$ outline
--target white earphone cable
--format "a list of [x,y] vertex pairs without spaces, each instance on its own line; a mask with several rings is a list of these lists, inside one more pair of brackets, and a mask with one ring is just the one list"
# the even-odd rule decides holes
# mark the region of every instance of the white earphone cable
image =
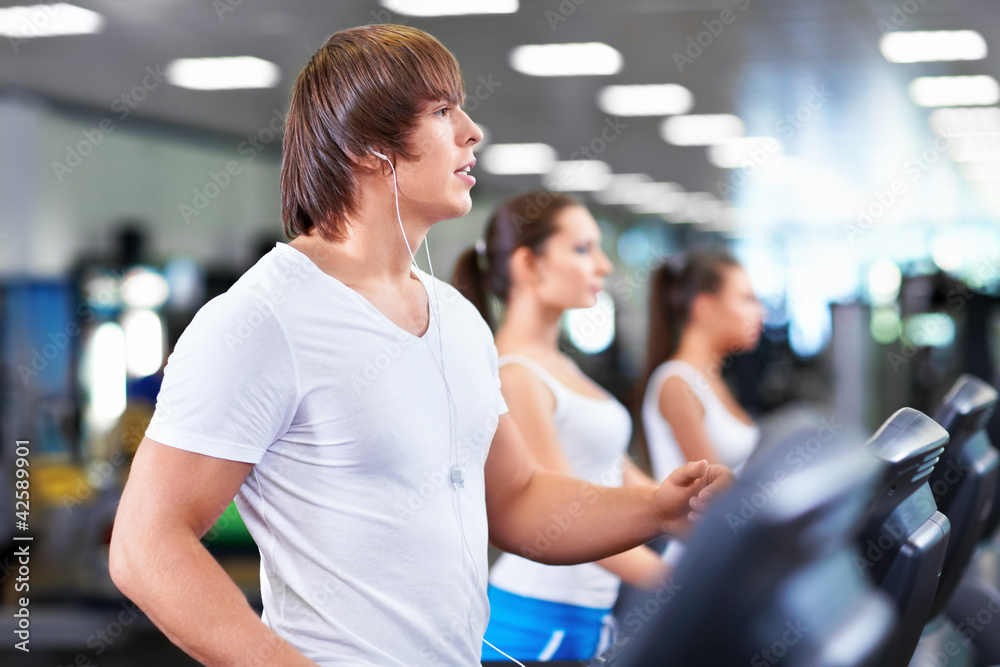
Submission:
[[[456,426],[454,415],[456,408],[443,367],[443,335],[434,273],[428,244],[425,237],[424,245],[430,271],[434,305],[434,311],[438,329],[439,360],[435,360],[444,382],[449,404],[449,421],[451,433],[451,443],[454,447],[454,462],[452,470],[452,483],[456,492],[452,506],[457,508],[457,516],[463,544],[474,569],[477,594],[480,590],[480,575],[465,533],[461,509],[461,497],[458,492],[464,482],[464,469],[458,459]],[[400,213],[398,197],[398,185],[393,163],[386,156],[375,153],[389,164],[393,176],[395,207],[400,228],[414,267],[418,269],[413,251],[406,236]],[[485,639],[475,628],[472,621],[474,599],[470,599],[470,604],[467,619],[469,629],[485,643],[519,666],[525,667],[521,662],[506,653]]]

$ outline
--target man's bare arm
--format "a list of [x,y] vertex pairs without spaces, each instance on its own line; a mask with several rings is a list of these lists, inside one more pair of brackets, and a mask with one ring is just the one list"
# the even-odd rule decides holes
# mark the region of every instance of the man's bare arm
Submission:
[[180,450],[146,438],[140,444],[117,512],[110,547],[110,572],[115,585],[145,612],[155,624],[173,642],[194,658],[211,667],[278,664],[299,667],[316,666],[266,626],[233,581],[199,541],[221,515],[254,465],[226,460]]
[[605,488],[542,469],[528,451],[513,419],[508,415],[501,415],[486,464],[486,498],[491,542],[498,548],[548,564],[572,564],[599,560],[637,546],[661,534],[684,535],[690,528],[690,518],[705,509],[707,501],[731,482],[733,474],[724,466],[710,466],[704,461],[689,463],[676,470],[658,487]]

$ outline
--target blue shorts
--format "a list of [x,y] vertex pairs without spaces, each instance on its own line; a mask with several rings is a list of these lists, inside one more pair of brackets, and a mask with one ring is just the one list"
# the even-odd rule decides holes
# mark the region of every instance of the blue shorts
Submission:
[[[515,595],[490,585],[488,595],[491,610],[489,623],[485,636],[486,640],[511,656],[520,660],[548,661],[553,660],[589,660],[608,648],[614,642],[613,621],[608,609],[583,607]],[[507,660],[504,656],[484,642],[481,660]]]

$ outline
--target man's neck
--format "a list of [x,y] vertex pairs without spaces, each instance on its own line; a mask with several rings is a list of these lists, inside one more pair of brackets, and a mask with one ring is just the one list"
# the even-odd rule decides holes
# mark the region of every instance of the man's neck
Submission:
[[334,242],[326,240],[316,231],[292,240],[290,245],[305,253],[325,272],[351,287],[382,285],[405,285],[411,278],[411,255],[406,245],[407,240],[414,255],[428,232],[429,225],[407,224],[404,216],[404,226],[407,238],[405,242],[390,192],[389,206],[362,206],[358,212],[345,221],[343,238]]

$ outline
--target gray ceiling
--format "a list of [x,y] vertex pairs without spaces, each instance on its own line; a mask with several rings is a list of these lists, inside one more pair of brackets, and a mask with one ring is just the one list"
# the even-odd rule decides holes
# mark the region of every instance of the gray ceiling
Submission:
[[[880,0],[542,0],[523,0],[516,15],[421,18],[392,15],[373,0],[215,0],[79,0],[76,4],[101,12],[108,22],[103,34],[37,39],[18,45],[0,44],[0,85],[28,88],[60,101],[107,111],[114,100],[142,81],[145,71],[179,57],[253,55],[278,63],[283,81],[271,90],[197,92],[162,84],[135,111],[135,116],[241,135],[263,128],[276,108],[283,111],[294,76],[329,34],[345,27],[388,20],[416,26],[434,34],[456,54],[471,91],[481,75],[501,84],[471,115],[488,130],[492,142],[544,141],[556,147],[562,159],[600,133],[606,118],[594,103],[599,89],[611,83],[680,83],[692,89],[697,113],[736,112],[747,121],[750,133],[768,134],[783,115],[804,104],[811,86],[826,86],[837,103],[831,108],[855,110],[827,126],[834,133],[848,130],[858,115],[881,113],[869,86],[873,80],[887,82],[895,96],[903,96],[910,77],[921,74],[997,73],[1000,56],[1000,6],[992,0],[895,0],[914,9],[904,29],[978,29],[993,50],[986,61],[897,65],[886,63],[878,52],[879,19],[891,19],[892,2]],[[646,172],[658,180],[677,182],[689,190],[710,190],[728,174],[708,163],[704,148],[669,146],[658,137],[659,118],[631,118],[624,133],[601,156],[617,173]],[[600,40],[622,52],[626,66],[615,76],[535,78],[516,73],[508,66],[508,52],[517,44]],[[681,73],[671,56],[729,7],[736,19]],[[492,176],[479,171],[481,186],[501,193],[539,185],[537,177]],[[844,151],[842,163],[850,164],[859,142],[833,140],[827,150]],[[549,22],[563,7],[566,21]]]

